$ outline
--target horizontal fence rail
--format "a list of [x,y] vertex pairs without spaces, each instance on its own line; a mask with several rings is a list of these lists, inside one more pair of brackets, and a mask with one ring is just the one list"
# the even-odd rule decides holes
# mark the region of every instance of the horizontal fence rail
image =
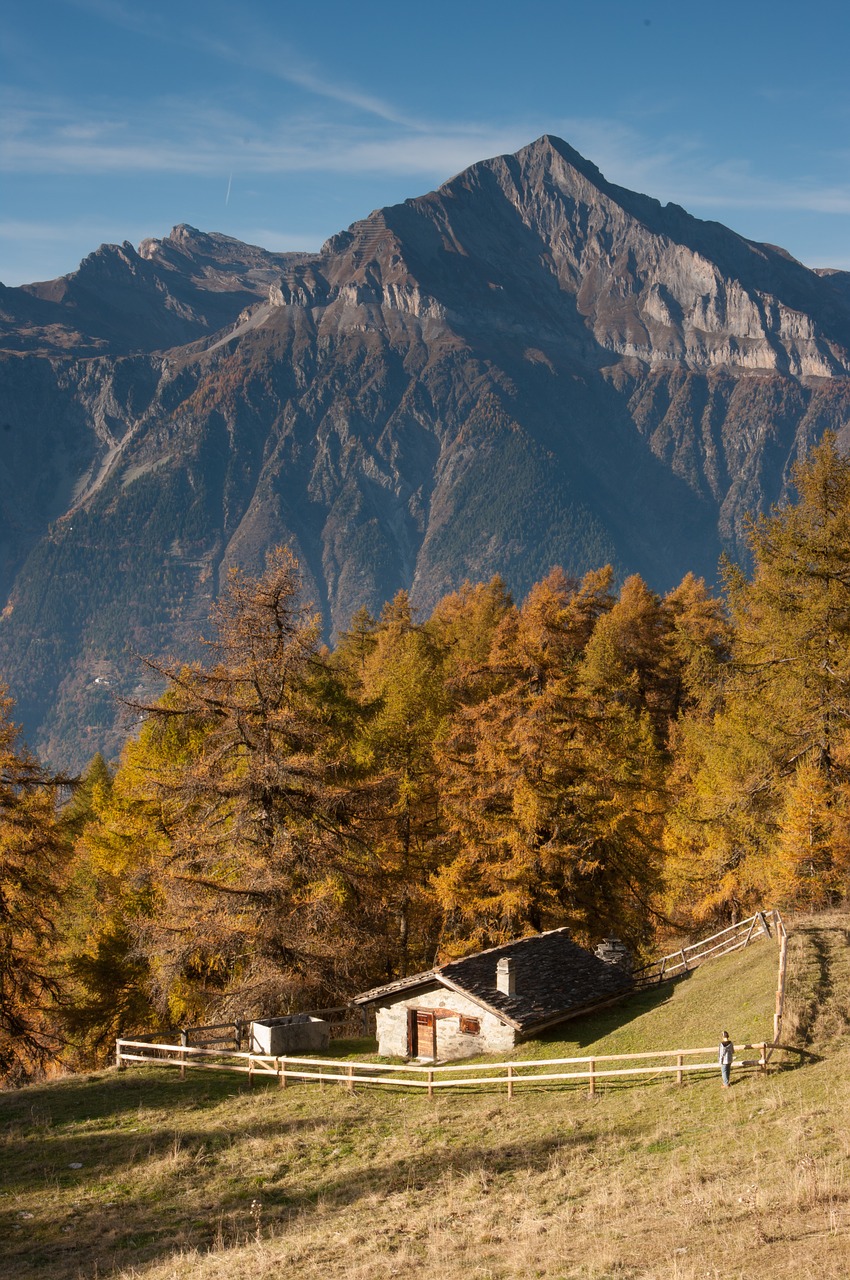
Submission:
[[657,985],[691,970],[706,960],[716,958],[735,950],[742,949],[758,938],[764,936],[771,937],[771,922],[777,927],[778,911],[756,912],[752,916],[693,944],[685,946],[634,971],[633,976],[636,987]]
[[[590,1057],[539,1059],[494,1063],[467,1063],[427,1066],[266,1055],[155,1043],[139,1040],[118,1040],[116,1044],[116,1064],[120,1069],[132,1063],[178,1067],[184,1077],[187,1067],[245,1073],[252,1083],[254,1075],[276,1077],[281,1087],[295,1081],[341,1084],[350,1090],[358,1086],[385,1086],[427,1090],[430,1097],[437,1088],[504,1085],[510,1097],[519,1084],[586,1081],[592,1095],[599,1080],[674,1074],[679,1085],[687,1073],[718,1070],[717,1047],[652,1051],[631,1054],[597,1055]],[[738,1046],[742,1052],[755,1051],[759,1057],[738,1059],[733,1068],[767,1070],[768,1049],[781,1047],[763,1042]],[[634,1064],[626,1067],[612,1067],[607,1064],[626,1062]],[[711,1055],[708,1061],[689,1061]]]
[[[240,1051],[249,1040],[252,1019],[244,1017],[225,1022],[184,1027],[180,1029],[181,1046],[207,1048],[221,1047]],[[328,1008],[297,1011],[300,1015],[319,1018],[329,1023],[332,1039],[370,1035],[374,1030],[374,1012],[350,1004]]]

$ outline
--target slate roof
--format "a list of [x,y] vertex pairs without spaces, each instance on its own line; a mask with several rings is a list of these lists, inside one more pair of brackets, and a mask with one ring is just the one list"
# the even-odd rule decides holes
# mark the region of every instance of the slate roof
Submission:
[[[521,939],[462,958],[360,994],[354,999],[354,1004],[364,1004],[430,985],[440,985],[468,996],[523,1034],[543,1029],[583,1009],[626,993],[633,988],[631,976],[617,965],[604,962],[571,940],[569,929],[560,929]],[[502,957],[511,957],[514,963],[516,996],[510,997],[496,989],[496,964]]]

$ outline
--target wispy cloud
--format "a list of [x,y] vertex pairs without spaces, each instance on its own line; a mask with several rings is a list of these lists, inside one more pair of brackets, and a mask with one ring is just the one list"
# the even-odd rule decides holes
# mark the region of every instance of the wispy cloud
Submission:
[[[314,172],[410,176],[431,183],[444,179],[477,160],[515,150],[545,130],[545,122],[529,120],[495,126],[463,121],[416,128],[373,112],[371,120],[352,121],[302,112],[268,119],[192,99],[162,98],[148,104],[144,112],[121,110],[118,103],[86,108],[67,101],[28,100],[7,90],[0,98],[0,172],[36,174],[165,174],[262,176]],[[651,141],[620,121],[570,116],[548,126],[593,160],[610,180],[709,215],[720,209],[768,209],[842,216],[850,213],[850,183],[825,183],[805,175],[783,182],[764,176],[744,161],[712,162],[699,138],[682,133]]]
[[261,25],[247,12],[207,1],[204,24],[185,24],[172,9],[167,20],[149,9],[132,8],[118,0],[70,0],[76,7],[120,28],[161,43],[202,52],[219,61],[289,84],[321,99],[344,105],[362,114],[415,131],[427,131],[430,126],[382,98],[340,77],[331,76],[313,59],[307,57],[294,46],[273,36],[266,25]]
[[[143,40],[189,51],[209,60],[209,83],[220,81],[228,93],[204,103],[195,98],[152,99],[141,107],[136,103],[25,102],[10,92],[0,103],[0,170],[10,173],[91,174],[279,175],[303,173],[408,175],[432,184],[487,156],[512,151],[545,131],[559,133],[598,164],[609,179],[705,214],[724,209],[763,209],[845,216],[850,210],[850,183],[830,183],[799,173],[785,182],[769,178],[744,161],[715,162],[705,139],[683,131],[659,137],[657,127],[645,135],[633,124],[604,118],[568,117],[556,122],[532,118],[489,124],[423,118],[350,80],[336,75],[252,16],[250,7],[238,11],[221,0],[205,0],[201,18],[191,19],[193,6],[166,11],[129,4],[128,0],[67,0],[81,13]],[[233,67],[252,72],[258,98],[224,109],[223,100],[233,104]],[[264,90],[273,82],[293,87],[296,94],[271,96]]]
[[255,118],[192,100],[165,99],[149,105],[142,118],[136,113],[76,108],[69,102],[23,102],[7,94],[0,124],[0,171],[23,173],[81,174],[178,172],[199,175],[227,173],[278,174],[309,171],[414,174],[444,177],[484,156],[514,149],[529,139],[527,127],[489,129],[473,124],[410,131],[396,126],[383,130],[302,115],[258,123]]
[[247,44],[243,28],[237,44],[209,38],[202,35],[197,37],[197,43],[218,58],[255,72],[262,71],[268,76],[304,90],[317,97],[352,108],[358,113],[415,131],[428,130],[428,124],[402,111],[393,105],[342,80],[330,78],[308,60],[303,59],[296,51],[284,44],[270,49],[268,40]]
[[638,191],[646,192],[664,201],[673,201],[696,213],[709,213],[716,209],[766,209],[844,215],[850,212],[850,182],[827,184],[803,173],[780,182],[759,173],[748,160],[714,161],[702,138],[682,132],[651,140],[622,122],[601,119],[570,118],[559,121],[556,130],[596,164],[609,180]]

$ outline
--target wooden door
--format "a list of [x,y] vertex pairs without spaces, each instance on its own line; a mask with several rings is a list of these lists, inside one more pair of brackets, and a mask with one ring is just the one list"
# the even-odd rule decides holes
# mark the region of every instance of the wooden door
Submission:
[[418,1009],[408,1009],[408,1048],[409,1056],[436,1060],[437,1053],[436,1042],[436,1017],[433,1011]]

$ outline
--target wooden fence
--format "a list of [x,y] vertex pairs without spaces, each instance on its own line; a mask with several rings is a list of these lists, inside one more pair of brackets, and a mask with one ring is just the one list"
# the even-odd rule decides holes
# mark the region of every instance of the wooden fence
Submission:
[[633,976],[637,987],[658,985],[691,970],[707,960],[717,958],[732,951],[746,947],[749,943],[762,936],[771,937],[771,925],[778,923],[785,932],[778,911],[756,912],[752,916],[693,944],[681,948],[635,971]]
[[[180,1029],[181,1047],[216,1048],[232,1048],[236,1051],[241,1051],[244,1043],[248,1042],[252,1018],[242,1018],[220,1023],[189,1026]],[[356,1006],[346,1005],[298,1012],[303,1016],[318,1017],[330,1023],[332,1039],[365,1036],[374,1030],[374,1013]]]
[[[682,1084],[686,1073],[718,1071],[717,1048],[676,1049],[589,1057],[540,1059],[494,1063],[456,1063],[437,1066],[399,1065],[301,1057],[278,1057],[240,1052],[154,1043],[138,1040],[118,1040],[116,1044],[116,1065],[121,1069],[133,1063],[179,1068],[183,1078],[188,1067],[247,1074],[249,1085],[255,1076],[275,1077],[283,1088],[296,1081],[338,1084],[352,1090],[358,1086],[385,1086],[427,1090],[430,1097],[438,1089],[475,1086],[506,1087],[509,1098],[520,1085],[586,1081],[590,1095],[595,1094],[598,1081],[638,1077],[676,1076],[676,1084]],[[744,1058],[733,1063],[734,1070],[767,1070],[769,1050],[783,1046],[761,1043],[738,1046],[743,1051],[756,1051],[758,1058]],[[630,1062],[627,1067],[613,1067],[608,1064]]]

